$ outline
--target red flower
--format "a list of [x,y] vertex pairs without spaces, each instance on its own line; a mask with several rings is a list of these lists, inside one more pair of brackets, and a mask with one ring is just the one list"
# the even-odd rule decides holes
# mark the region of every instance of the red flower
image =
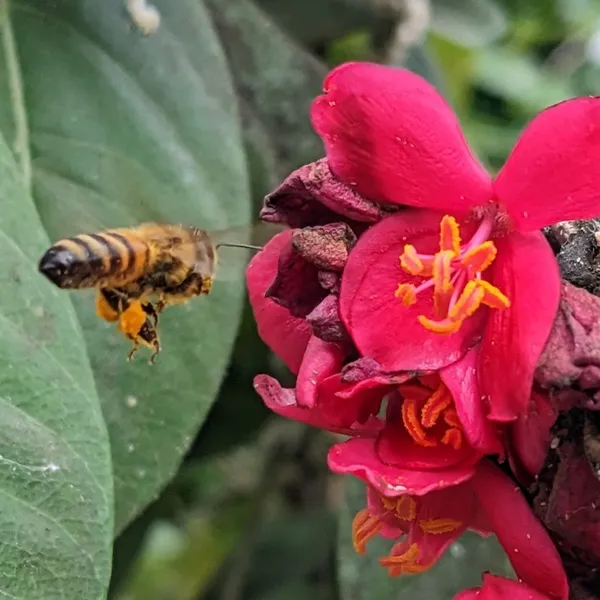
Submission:
[[551,600],[550,596],[543,594],[523,583],[487,573],[483,577],[483,585],[479,588],[468,590],[461,592],[454,597],[454,600]]
[[445,549],[468,528],[482,535],[493,532],[505,550],[518,577],[528,585],[553,599],[568,600],[567,579],[557,551],[545,530],[533,513],[518,487],[496,467],[484,460],[480,462],[474,477],[466,483],[418,497],[407,495],[391,498],[381,495],[371,487],[368,491],[367,508],[358,513],[353,522],[353,541],[357,552],[364,553],[368,541],[378,535],[392,539],[399,539],[389,555],[380,559],[380,564],[388,569],[390,576],[419,573],[433,566]]
[[343,271],[340,304],[341,318],[362,356],[374,357],[387,371],[432,370],[447,366],[478,344],[480,388],[489,406],[490,419],[509,422],[526,410],[532,386],[534,369],[550,331],[558,307],[560,282],[556,259],[538,228],[560,220],[590,217],[600,213],[597,197],[600,186],[600,99],[581,98],[558,104],[542,112],[525,130],[499,175],[493,182],[468,149],[454,114],[437,92],[419,76],[403,70],[366,63],[349,63],[335,69],[325,80],[325,92],[313,105],[312,120],[326,147],[328,164],[336,177],[364,197],[380,204],[408,205],[415,207],[381,219],[360,236]]
[[286,308],[280,306],[265,295],[266,290],[272,285],[278,267],[281,251],[290,244],[292,231],[284,231],[271,239],[262,251],[256,254],[247,269],[247,282],[249,298],[257,324],[260,337],[285,363],[293,373],[297,373],[299,369],[311,335],[311,327],[302,319],[292,316]]
[[[267,406],[282,416],[351,437],[348,441],[333,446],[329,454],[329,465],[334,472],[355,474],[388,497],[409,493],[419,495],[461,483],[471,478],[483,455],[504,454],[499,434],[482,412],[473,365],[473,353],[434,374],[416,376],[412,373],[386,374],[370,361],[362,359],[341,368],[341,362],[324,360],[323,355],[331,352],[331,345],[313,338],[307,349],[299,374],[296,390],[283,389],[275,379],[265,375],[256,376],[255,387]],[[385,415],[380,417],[382,405],[386,401]],[[311,404],[305,401],[309,394]],[[305,402],[299,402],[303,394]]]

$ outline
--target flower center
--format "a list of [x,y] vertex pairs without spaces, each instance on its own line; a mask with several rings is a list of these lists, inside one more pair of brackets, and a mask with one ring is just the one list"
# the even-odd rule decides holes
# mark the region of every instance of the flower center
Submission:
[[428,535],[438,536],[452,534],[463,526],[462,522],[454,518],[444,517],[421,519],[420,512],[425,516],[428,512],[419,510],[419,499],[407,494],[396,498],[380,497],[381,507],[374,509],[366,508],[357,513],[352,524],[352,538],[355,551],[360,554],[365,554],[367,542],[378,535],[386,523],[404,531],[404,539],[394,545],[390,554],[381,558],[378,562],[386,568],[391,577],[407,574],[419,573],[429,569],[433,565],[434,557],[426,554],[426,539]]
[[456,450],[460,449],[463,443],[463,430],[456,411],[453,398],[448,388],[440,381],[435,389],[429,388],[422,383],[414,384],[404,384],[397,387],[403,398],[402,411],[402,419],[407,432],[418,445],[425,447],[434,447],[440,444],[449,446]]
[[415,304],[420,293],[433,288],[434,320],[420,314],[418,319],[422,326],[431,331],[442,334],[450,334],[459,330],[465,319],[469,317],[482,305],[498,309],[510,307],[510,301],[500,290],[482,278],[482,273],[488,269],[496,257],[497,249],[493,241],[489,240],[493,227],[494,215],[485,216],[469,243],[461,244],[459,226],[454,217],[444,215],[440,225],[440,249],[435,255],[419,254],[413,245],[405,245],[403,253],[400,258],[400,266],[408,274],[426,279],[421,285],[417,286],[411,283],[400,283],[394,295],[406,306]]

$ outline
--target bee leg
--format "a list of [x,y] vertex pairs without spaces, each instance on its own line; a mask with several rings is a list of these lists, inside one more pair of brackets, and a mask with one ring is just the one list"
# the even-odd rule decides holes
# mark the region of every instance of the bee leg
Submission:
[[155,364],[157,355],[161,352],[161,347],[159,342],[157,338],[155,341],[154,350],[153,354],[150,357],[148,362],[152,365]]
[[157,330],[158,317],[152,303],[147,303],[143,304],[138,300],[133,300],[129,305],[122,313],[119,318],[119,329],[134,345],[128,357],[129,361],[141,344],[154,350],[151,362],[153,363],[156,355],[160,352],[160,347]]
[[127,356],[127,361],[132,361],[135,354],[139,348],[139,343],[138,345],[135,341],[134,344]]
[[160,313],[161,312],[165,309],[168,304],[168,302],[165,296],[161,293],[155,307],[156,313]]

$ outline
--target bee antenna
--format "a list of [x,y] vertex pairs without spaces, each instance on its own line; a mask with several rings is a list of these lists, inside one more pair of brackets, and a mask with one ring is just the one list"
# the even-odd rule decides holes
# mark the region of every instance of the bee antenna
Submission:
[[215,245],[217,250],[221,247],[231,247],[247,249],[259,251],[263,249],[263,247],[261,246],[252,245],[248,244],[232,243],[220,243]]

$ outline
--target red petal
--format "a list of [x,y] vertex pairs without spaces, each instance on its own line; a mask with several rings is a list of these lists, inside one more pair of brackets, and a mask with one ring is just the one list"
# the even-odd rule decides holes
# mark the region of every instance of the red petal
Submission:
[[487,573],[483,574],[483,584],[481,588],[466,590],[456,595],[453,600],[551,600],[548,596],[542,594],[523,583]]
[[[528,474],[533,477],[538,474],[544,463],[548,451],[551,438],[551,428],[556,420],[557,414],[553,407],[547,394],[533,391],[527,412],[519,417],[512,427],[511,435],[513,450],[518,465],[524,467]],[[513,469],[514,472],[519,469]]]
[[[363,234],[350,254],[343,274],[340,298],[340,316],[361,354],[373,358],[389,371],[412,370],[433,370],[446,366],[463,356],[477,341],[482,332],[487,309],[483,307],[465,321],[459,332],[444,336],[427,330],[416,319],[421,314],[433,316],[433,302],[431,290],[418,295],[416,305],[406,307],[394,294],[400,282],[423,282],[408,275],[400,268],[399,259],[405,244],[414,244],[418,251],[426,253],[437,251],[439,243],[439,224],[443,214],[424,210],[407,210],[385,219]],[[466,240],[475,228],[471,225],[460,227]]]
[[336,473],[343,474],[352,474],[371,485],[382,494],[389,497],[399,496],[406,493],[420,496],[432,491],[450,487],[467,480],[473,475],[474,467],[465,463],[440,471],[427,471],[404,469],[383,464],[377,455],[375,439],[367,439],[355,438],[341,444],[334,445],[330,450],[328,456],[328,464],[330,469]]
[[301,365],[298,374],[296,386],[297,405],[310,408],[316,403],[318,384],[329,376],[340,371],[348,352],[338,344],[326,342],[317,337],[313,336],[309,342]]
[[255,255],[248,266],[246,273],[249,298],[260,337],[286,364],[296,374],[298,370],[311,335],[311,328],[304,320],[292,317],[287,309],[283,308],[265,297],[265,293],[272,283],[277,273],[280,251],[291,243],[292,231],[288,230],[280,233],[273,237],[260,252]]
[[336,176],[371,200],[465,213],[475,206],[482,205],[491,199],[491,184],[489,176],[470,152],[453,111],[432,86],[419,76],[406,70],[368,63],[347,63],[333,70],[324,81],[325,94],[317,98],[313,104],[311,115],[314,128],[323,139],[329,164]]
[[495,427],[486,417],[487,406],[483,402],[479,388],[477,374],[478,349],[472,349],[461,359],[440,371],[440,377],[453,396],[458,416],[462,424],[465,435],[470,444],[474,449],[483,454],[503,454],[503,448]]
[[254,388],[263,400],[266,406],[280,416],[333,432],[346,435],[376,435],[379,428],[377,423],[373,421],[353,427],[340,427],[333,425],[317,406],[311,409],[299,407],[296,401],[295,390],[282,388],[277,380],[267,375],[257,375],[254,380]]
[[365,380],[358,383],[348,383],[342,382],[339,374],[335,374],[322,381],[318,388],[318,404],[319,408],[331,423],[344,427],[348,427],[357,422],[362,423],[366,422],[370,417],[378,414],[384,397],[389,390],[389,386],[382,384],[374,379]]
[[478,371],[481,390],[489,402],[489,418],[499,422],[511,421],[526,411],[531,392],[534,371],[552,327],[558,309],[560,294],[560,277],[556,260],[548,243],[540,232],[522,233],[517,232],[495,240],[498,252],[493,268],[492,282],[510,299],[511,306],[503,310],[492,310],[482,344]]
[[541,112],[523,132],[494,184],[495,195],[504,204],[516,228],[523,231],[531,231],[563,220],[588,219],[597,216],[600,212],[598,204],[598,191],[600,187],[600,97],[569,100],[553,106]]
[[470,483],[493,530],[508,556],[518,577],[541,592],[548,594],[551,598],[568,599],[568,584],[561,560],[555,547],[543,526],[535,516],[518,486],[498,468],[487,461],[481,461],[476,473]]

